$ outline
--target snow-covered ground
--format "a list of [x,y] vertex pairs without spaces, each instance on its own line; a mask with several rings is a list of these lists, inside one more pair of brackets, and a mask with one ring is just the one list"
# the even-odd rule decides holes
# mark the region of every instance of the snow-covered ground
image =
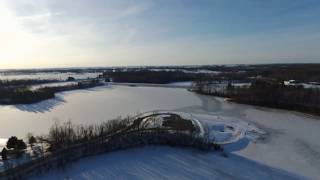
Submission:
[[[126,178],[129,174],[133,178],[163,177],[158,172],[166,173],[174,178],[195,178],[212,179],[216,178],[237,179],[244,177],[248,179],[272,179],[271,174],[274,179],[289,179],[275,174],[286,171],[290,172],[290,177],[297,177],[291,173],[319,180],[320,174],[320,117],[316,117],[291,111],[277,110],[233,103],[228,102],[221,98],[198,95],[181,88],[108,86],[108,87],[100,87],[88,90],[80,90],[58,94],[56,99],[30,105],[0,106],[0,110],[2,125],[0,129],[0,137],[7,138],[14,134],[22,138],[30,131],[36,134],[46,133],[51,124],[56,120],[65,121],[69,119],[76,123],[96,123],[122,115],[155,110],[167,110],[190,113],[203,124],[217,132],[212,133],[219,136],[220,140],[230,140],[231,137],[242,137],[238,139],[232,138],[233,143],[225,145],[225,149],[229,154],[229,158],[223,158],[216,154],[209,153],[205,154],[189,150],[161,148],[152,148],[123,151],[82,160],[66,172],[50,172],[44,179],[55,173],[58,177],[63,177],[67,174],[76,179],[80,177],[90,179],[102,178],[108,175]],[[156,157],[152,154],[162,154],[163,161],[152,161]],[[227,124],[236,125],[237,131],[230,131]],[[235,132],[246,132],[239,136],[235,136]],[[215,176],[217,172],[221,172],[226,176]],[[134,177],[135,171],[140,173]]]
[[267,180],[274,179],[303,179],[301,176],[268,166],[234,154],[229,155],[227,158],[223,157],[218,153],[208,153],[197,151],[198,150],[153,146],[149,147],[132,149],[83,159],[65,170],[55,170],[48,173],[43,176],[33,178],[34,180],[39,179],[51,180],[68,179],[80,180],[84,179],[88,180],[105,179],[122,179],[139,180],[143,179],[147,180],[156,179],[212,179],[228,179],[232,180],[237,179]]
[[[225,146],[226,150],[236,154],[274,167],[283,169],[303,175],[310,178],[317,179],[320,177],[320,145],[319,136],[320,124],[319,117],[315,117],[295,112],[270,109],[232,103],[226,102],[221,98],[213,98],[214,100],[208,102],[207,106],[210,110],[209,114],[220,117],[222,119],[226,119],[225,115],[236,118],[242,122],[251,124],[265,132],[266,133],[258,138],[249,139],[243,139],[242,144],[240,143],[232,144]],[[211,122],[213,120],[207,114],[202,116],[207,122]],[[252,135],[250,132],[249,137]]]
[[266,132],[258,128],[251,123],[246,122],[234,117],[222,116],[215,116],[203,114],[192,114],[192,116],[199,120],[203,127],[208,130],[210,139],[218,144],[231,146],[236,146],[244,140],[255,141],[266,136]]

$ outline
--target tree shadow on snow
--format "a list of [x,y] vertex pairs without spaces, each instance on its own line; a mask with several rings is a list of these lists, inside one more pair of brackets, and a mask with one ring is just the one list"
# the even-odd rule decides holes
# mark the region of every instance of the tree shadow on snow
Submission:
[[13,106],[16,108],[22,111],[25,111],[35,113],[42,113],[49,112],[54,108],[57,106],[62,104],[66,102],[64,99],[58,96],[52,99],[42,101],[37,103],[31,104],[20,104]]
[[305,178],[290,172],[277,168],[266,165],[232,153],[226,158],[215,152],[204,152],[192,149],[184,148],[175,148],[159,146],[149,146],[149,147],[130,149],[82,159],[77,162],[63,171],[55,170],[48,173],[39,179],[63,179],[66,177],[73,179],[145,179],[258,179],[262,180],[277,179],[305,179]]

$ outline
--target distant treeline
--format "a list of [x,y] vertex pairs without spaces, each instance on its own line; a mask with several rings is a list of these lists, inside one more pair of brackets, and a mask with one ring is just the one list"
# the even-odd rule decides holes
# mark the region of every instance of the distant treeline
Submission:
[[243,65],[231,67],[221,66],[223,67],[206,67],[206,69],[211,70],[215,70],[221,72],[213,75],[206,75],[206,78],[210,78],[212,80],[222,81],[223,80],[236,80],[245,81],[249,82],[257,78],[274,79],[272,80],[282,81],[295,80],[298,82],[302,82],[307,83],[312,82],[316,82],[320,83],[320,64],[268,64],[264,65],[249,65],[245,66]]
[[40,89],[36,91],[32,91],[26,88],[13,89],[9,89],[5,88],[7,89],[0,89],[0,104],[28,104],[38,102],[42,100],[43,100],[55,97],[54,96],[54,90],[48,89]]
[[240,87],[236,87],[230,84],[225,88],[215,88],[214,84],[207,81],[199,81],[195,82],[193,90],[198,93],[210,95],[219,96],[230,98],[231,101],[247,104],[277,108],[298,111],[318,115],[320,115],[320,89],[307,89],[302,86],[285,86],[282,82],[269,80],[257,80],[252,82],[251,86]]
[[[152,67],[157,69],[155,70],[150,67],[138,68],[121,68],[105,70],[104,75],[106,77],[111,78],[116,82],[141,83],[157,83],[162,84],[179,81],[190,81],[203,78],[209,78],[220,81],[231,80],[236,80],[249,82],[257,78],[263,78],[272,79],[280,81],[296,80],[298,82],[316,82],[320,83],[320,64],[265,64],[263,65],[239,65],[229,66],[223,65],[217,66],[197,66],[191,67],[184,66],[170,67]],[[208,73],[199,73],[200,70],[208,70]]]
[[0,88],[4,88],[17,87],[25,87],[33,85],[43,84],[48,83],[58,82],[58,80],[47,80],[33,79],[27,80],[29,79],[23,79],[21,80],[0,80]]
[[253,67],[251,71],[250,70],[251,75],[261,76],[262,77],[267,78],[276,79],[280,81],[289,80],[296,80],[302,82],[320,82],[320,64],[275,64],[273,65],[261,65],[251,66]]
[[0,70],[0,73],[6,75],[12,75],[27,74],[44,73],[91,73],[102,72],[107,68],[54,68],[50,69],[25,69],[7,70]]
[[0,104],[10,104],[27,103],[31,103],[54,97],[54,93],[50,91],[41,90],[37,91],[32,91],[28,89],[29,86],[47,83],[55,82],[58,80],[43,80],[36,79],[32,80],[0,80]]
[[[227,80],[228,79],[248,80],[254,77],[261,77],[282,80],[295,80],[303,82],[320,82],[320,63],[317,64],[272,64],[250,65],[214,65],[192,66],[151,66],[129,67],[108,67],[86,68],[42,69],[20,70],[0,70],[0,73],[7,74],[15,74],[54,73],[58,72],[61,73],[82,73],[97,72],[101,73],[104,72],[109,77],[113,78],[119,82],[135,82],[158,83],[174,82],[167,79],[174,78],[178,81],[193,80],[203,75],[213,77],[217,79]],[[151,79],[146,77],[142,79],[137,77],[127,78],[128,75],[138,76],[139,72],[142,75],[153,75],[150,77],[158,78],[159,76],[162,80]],[[215,74],[202,74],[196,73],[200,70],[206,70],[216,72]],[[188,74],[184,71],[190,72]]]
[[96,80],[92,80],[85,83],[81,83],[81,82],[76,85],[57,86],[55,87],[46,87],[38,89],[33,91],[28,88],[24,86],[20,88],[21,87],[0,86],[0,104],[28,104],[35,103],[37,102],[55,97],[55,93],[65,91],[88,88],[93,87],[100,85],[100,83]]
[[111,72],[106,72],[105,71],[104,76],[110,78],[115,82],[138,83],[147,83],[164,84],[173,82],[186,81],[192,81],[197,79],[201,76],[199,74],[187,73],[186,73],[182,71],[158,71],[142,70],[140,71],[131,71]]

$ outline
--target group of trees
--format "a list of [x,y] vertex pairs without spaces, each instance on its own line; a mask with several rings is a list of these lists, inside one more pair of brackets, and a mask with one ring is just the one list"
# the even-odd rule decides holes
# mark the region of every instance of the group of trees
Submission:
[[[166,119],[167,123],[162,127],[151,127],[145,126],[145,117],[133,118],[128,117],[123,119],[120,118],[105,122],[99,125],[74,125],[70,122],[60,124],[56,123],[50,130],[47,141],[50,145],[49,152],[50,150],[54,160],[58,167],[62,167],[66,164],[82,157],[124,149],[152,144],[155,145],[162,145],[191,147],[206,151],[211,149],[216,150],[221,150],[220,146],[210,142],[208,138],[199,137],[196,133],[193,133],[194,129],[189,128],[190,124],[183,126],[176,127],[176,123]],[[48,166],[53,164],[48,158]],[[182,122],[183,123],[187,122],[176,118],[174,119]]]
[[276,79],[280,81],[291,80],[295,80],[301,82],[320,82],[320,64],[275,64],[273,65],[266,65],[262,66],[262,65],[258,66],[260,65],[253,66],[256,68],[252,71],[256,74],[260,75],[265,78],[274,79]]
[[[196,128],[191,121],[183,119],[177,115],[163,121],[163,125],[158,127],[151,127],[145,126],[145,121],[146,117],[132,118],[133,117],[119,118],[112,120],[96,125],[73,125],[70,121],[62,124],[56,123],[50,128],[49,134],[47,140],[50,145],[50,150],[55,151],[64,148],[94,140],[101,139],[105,139],[112,136],[119,137],[125,136],[123,135],[134,132],[153,131],[157,132],[163,130],[168,130],[172,132],[185,132],[183,133],[189,132],[190,135],[196,134]],[[152,114],[149,118],[147,115],[149,121]]]
[[172,115],[163,118],[164,120],[162,125],[165,127],[173,128],[174,129],[184,131],[195,132],[196,130],[196,128],[192,122],[192,121],[184,119],[180,116],[175,114],[170,114]]
[[[9,153],[14,154],[18,156],[20,156],[27,147],[27,144],[21,139],[19,139],[15,136],[13,136],[9,138],[6,144],[6,147],[4,147],[1,153],[2,160],[7,160],[8,156]],[[32,147],[34,143],[38,142],[37,141],[35,137],[31,134],[29,134],[27,138],[28,138],[28,142],[31,146]]]
[[111,79],[115,82],[137,83],[147,83],[164,84],[173,82],[184,81],[192,81],[198,78],[200,74],[186,73],[182,71],[158,71],[144,70],[140,70],[138,71],[125,71],[109,72],[105,72],[104,75],[106,77],[113,78]]
[[77,80],[73,77],[69,76],[66,81],[74,81]]
[[[320,115],[320,88],[305,88],[302,86],[297,85],[291,86],[286,86],[283,81],[293,80],[300,83],[320,83],[320,64],[268,64],[266,65],[254,65],[230,67],[215,75],[202,77],[194,81],[193,90],[199,93],[218,96],[228,97],[233,101],[248,104],[293,110]],[[234,86],[232,82],[250,82],[252,86]],[[225,84],[228,83],[227,87],[220,84]]]
[[21,151],[27,148],[27,146],[25,142],[21,139],[19,139],[15,136],[13,136],[8,139],[5,149],[4,147],[1,153],[2,159],[3,160],[7,160],[8,153],[9,153],[8,149],[14,151],[15,154],[20,155],[21,155]]
[[48,83],[55,82],[58,80],[45,80],[35,79],[33,80],[0,80],[0,104],[7,104],[26,103],[30,103],[49,98],[53,97],[53,95],[51,92],[39,91],[32,91],[28,89],[28,87],[34,85]]
[[6,146],[8,149],[21,150],[26,149],[27,147],[26,143],[21,139],[19,139],[15,136],[12,136],[7,142]]
[[49,80],[33,79],[22,79],[20,80],[0,80],[0,88],[4,88],[17,87],[25,87],[33,85],[43,84],[48,83],[56,82],[59,80],[53,80],[55,79]]
[[[153,121],[148,118],[155,116],[154,114],[150,115],[133,117],[119,118],[96,125],[73,125],[70,121],[62,124],[56,123],[51,127],[48,135],[38,139],[46,142],[50,145],[49,149],[50,153],[45,153],[40,157],[14,168],[0,173],[8,177],[21,178],[26,176],[25,172],[30,172],[34,170],[38,173],[42,171],[48,170],[54,167],[65,167],[66,164],[87,156],[140,146],[151,144],[156,145],[161,145],[191,147],[206,151],[211,150],[221,150],[218,145],[211,143],[208,138],[199,137],[190,126],[192,125],[191,120],[190,123],[178,116],[169,116],[172,118],[166,118],[161,126],[150,127],[145,125],[145,121]],[[11,137],[9,141],[10,147],[19,147],[17,144],[19,140],[15,137]],[[30,145],[36,141],[36,140],[33,136],[29,135],[29,143]],[[178,122],[183,123],[187,123],[185,126],[177,125]],[[156,117],[158,114],[154,113]]]
[[0,104],[4,104],[31,103],[36,102],[41,100],[50,98],[54,97],[54,93],[51,91],[38,90],[36,91],[32,91],[27,87],[34,85],[48,83],[55,82],[58,80],[45,80],[36,79],[32,80],[0,80]]
[[[209,66],[182,68],[184,67],[177,67],[170,69],[166,70],[161,68],[156,71],[145,68],[135,69],[135,68],[124,71],[119,70],[115,71],[105,71],[103,76],[112,78],[114,82],[146,83],[157,83],[161,84],[179,81],[191,81],[199,79],[203,77],[208,77],[214,79],[218,81],[230,80],[251,81],[253,78],[260,77],[282,81],[294,79],[303,82],[320,82],[320,64],[267,64],[265,65],[254,65],[222,66]],[[200,70],[205,70],[203,69],[218,72],[213,74],[207,73],[191,73],[189,72]],[[188,70],[188,73],[182,70]]]
[[223,81],[229,81],[233,80],[246,81],[248,82],[254,79],[259,78],[271,79],[279,81],[295,80],[299,82],[309,83],[310,82],[316,82],[320,83],[320,64],[266,64],[262,65],[241,65],[229,67],[227,66],[220,66],[206,67],[206,69],[214,70],[220,72],[216,74],[210,76],[210,75],[205,76],[205,78],[209,78],[210,80]]
[[0,89],[0,103],[3,104],[19,104],[17,103],[27,104],[37,102],[46,99],[53,98],[54,96],[54,91],[53,91],[46,89],[41,89],[34,91],[32,91],[26,88],[12,88],[8,89]]
[[36,90],[31,90],[27,87],[12,87],[4,86],[2,88],[0,83],[0,104],[26,104],[35,103],[37,102],[55,97],[55,93],[63,91],[73,90],[86,88],[93,87],[100,85],[99,81],[95,79],[91,79],[93,80],[88,80],[85,82],[80,82],[76,85],[68,85],[64,86],[48,87],[40,88]]
[[302,86],[288,86],[284,85],[282,81],[273,80],[267,79],[259,79],[261,80],[256,80],[251,83],[251,86],[239,87],[234,87],[231,83],[225,88],[221,88],[217,90],[214,85],[207,81],[200,81],[196,82],[194,90],[199,93],[204,94],[227,97],[231,100],[236,102],[255,105],[277,108],[299,111],[319,115],[320,113],[320,89],[314,88],[305,88]]
[[112,120],[102,123],[98,125],[74,125],[69,121],[65,123],[61,124],[56,122],[50,129],[49,134],[47,140],[51,146],[50,150],[54,151],[54,150],[80,143],[92,140],[100,137],[104,137],[122,130],[126,129],[130,123],[129,122],[129,117],[124,119],[118,119]]

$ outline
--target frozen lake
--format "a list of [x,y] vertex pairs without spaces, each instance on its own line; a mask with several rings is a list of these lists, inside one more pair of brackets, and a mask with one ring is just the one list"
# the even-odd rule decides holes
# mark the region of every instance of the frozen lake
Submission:
[[0,106],[1,121],[0,132],[0,138],[6,138],[13,135],[24,138],[28,131],[37,134],[47,133],[50,126],[56,121],[64,122],[70,120],[76,123],[97,123],[120,116],[133,115],[139,112],[155,110],[173,110],[187,112],[191,112],[197,114],[205,120],[210,121],[210,116],[218,116],[223,120],[224,117],[234,117],[246,122],[253,124],[267,132],[268,135],[263,139],[245,144],[243,149],[234,151],[232,147],[228,147],[228,149],[238,155],[267,165],[273,167],[282,169],[312,178],[320,177],[320,143],[319,139],[320,131],[320,118],[289,111],[276,110],[226,102],[223,99],[194,94],[182,88],[148,87],[106,86],[85,90],[81,90],[59,93],[55,99],[44,101],[40,103],[30,105]]
[[0,129],[0,137],[4,138],[12,135],[16,135],[20,137],[25,137],[26,133],[31,132],[38,134],[47,133],[50,126],[56,121],[64,122],[70,120],[76,123],[87,124],[97,123],[121,116],[125,116],[129,114],[134,115],[139,112],[149,111],[157,109],[174,110],[184,108],[191,108],[194,106],[201,106],[202,102],[198,96],[184,89],[167,88],[141,87],[111,86],[107,87],[100,87],[87,90],[81,90],[59,93],[55,99],[47,100],[39,103],[28,105],[0,106],[1,122],[3,125]]

